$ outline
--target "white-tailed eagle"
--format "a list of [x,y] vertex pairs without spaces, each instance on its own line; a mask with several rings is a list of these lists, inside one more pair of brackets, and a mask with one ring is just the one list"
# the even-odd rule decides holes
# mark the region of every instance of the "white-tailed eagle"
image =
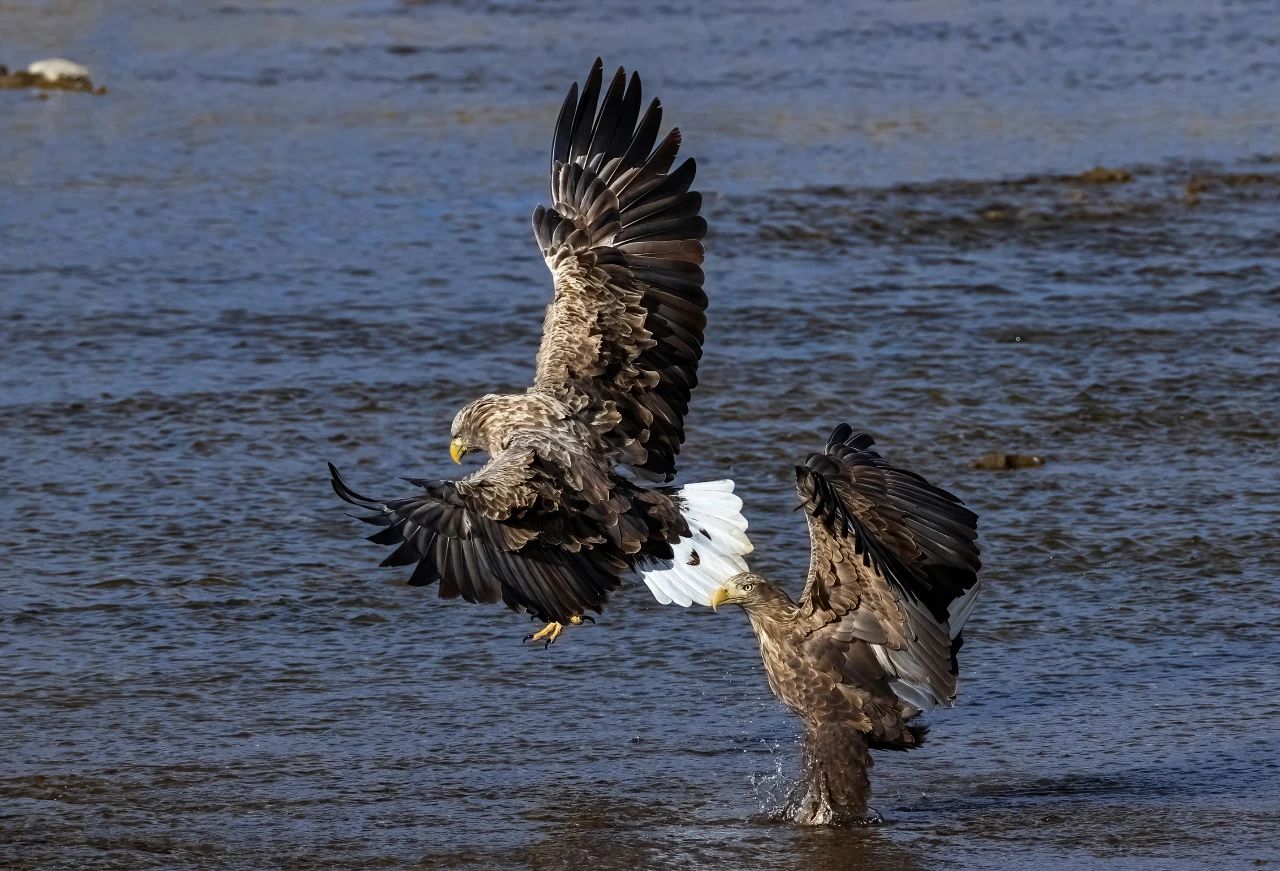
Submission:
[[788,812],[793,820],[809,824],[874,822],[867,809],[869,748],[907,750],[920,746],[927,729],[911,722],[924,710],[954,701],[962,629],[978,593],[977,517],[954,496],[914,473],[888,464],[873,448],[872,438],[843,424],[834,430],[823,453],[813,453],[796,471],[801,508],[806,512],[811,544],[810,568],[800,602],[752,571],[735,576],[712,595],[713,608],[726,602],[744,607],[758,641],[769,686],[782,703],[801,718],[804,728],[804,775],[791,796]]
[[711,592],[726,578],[747,568],[741,556],[751,549],[731,480],[673,486],[645,486],[635,480],[672,481],[684,435],[683,424],[702,351],[707,299],[703,289],[701,194],[690,190],[696,170],[692,158],[672,169],[682,137],[675,128],[659,141],[662,108],[656,99],[642,112],[640,77],[619,69],[603,93],[603,64],[597,60],[580,91],[572,85],[556,123],[550,169],[551,206],[534,209],[533,232],[554,281],[554,296],[546,312],[532,387],[521,393],[484,396],[463,407],[452,422],[450,452],[455,462],[471,451],[488,453],[484,467],[458,480],[411,480],[418,492],[385,501],[359,495],[330,467],[334,489],[341,498],[373,513],[360,518],[383,528],[369,540],[396,547],[383,566],[414,566],[410,585],[439,584],[440,597],[509,605],[547,623],[533,638],[551,644],[566,624],[578,624],[626,578],[641,577],[661,602],[709,604]]

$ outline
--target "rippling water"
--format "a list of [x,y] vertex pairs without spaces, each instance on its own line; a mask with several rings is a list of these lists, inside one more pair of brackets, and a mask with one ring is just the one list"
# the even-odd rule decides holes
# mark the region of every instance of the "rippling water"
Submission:
[[[655,6],[411,3],[85,4],[0,1],[0,63],[62,54],[89,64],[108,95],[0,93],[0,747],[0,864],[10,867],[332,866],[813,868],[1232,867],[1280,861],[1280,653],[1275,555],[1280,548],[1280,229],[1280,17],[1271,3],[970,3]],[[388,492],[397,474],[448,475],[447,423],[469,397],[527,383],[548,282],[527,225],[543,193],[549,131],[564,90],[598,55],[639,69],[698,159],[707,200],[711,326],[682,469],[686,481],[732,474],[746,500],[761,568],[798,590],[808,544],[792,503],[790,468],[841,419],[870,428],[887,454],[964,495],[983,517],[987,590],[966,636],[960,704],[932,717],[931,742],[918,753],[880,755],[873,803],[892,823],[869,831],[804,831],[769,820],[797,770],[796,728],[769,696],[745,619],[657,606],[643,589],[620,592],[602,620],[544,652],[519,645],[530,625],[504,610],[442,603],[384,570],[327,488],[324,460],[339,461],[359,488]],[[1041,454],[1045,467],[994,474],[970,466],[991,449]]]

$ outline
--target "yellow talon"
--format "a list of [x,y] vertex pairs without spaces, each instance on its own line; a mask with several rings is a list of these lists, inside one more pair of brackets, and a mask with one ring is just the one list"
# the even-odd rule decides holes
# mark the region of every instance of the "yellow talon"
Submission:
[[[524,641],[544,641],[544,648],[550,646],[564,630],[565,624],[557,622],[549,622],[545,627],[536,633],[525,637]],[[595,623],[592,618],[579,615],[572,615],[569,619],[569,625],[582,625],[585,620]]]
[[556,640],[563,630],[563,624],[556,622],[550,622],[541,630],[534,634],[527,637],[525,641],[545,641],[545,646],[549,646]]

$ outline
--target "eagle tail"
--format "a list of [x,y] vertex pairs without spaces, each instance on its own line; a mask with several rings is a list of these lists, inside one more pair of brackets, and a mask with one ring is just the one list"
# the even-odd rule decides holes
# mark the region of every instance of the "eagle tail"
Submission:
[[870,791],[869,771],[873,764],[866,734],[849,723],[815,723],[806,725],[804,740],[804,759],[802,779],[794,786],[783,814],[793,822],[804,825],[864,825],[878,823],[882,819],[867,804]]
[[744,555],[752,551],[752,545],[746,534],[748,523],[741,513],[742,501],[733,493],[734,483],[730,480],[688,484],[674,491],[691,534],[672,545],[672,559],[645,557],[636,563],[634,571],[645,583],[658,601],[664,604],[676,603],[685,608],[694,603],[709,605],[712,592],[731,576],[747,571]]

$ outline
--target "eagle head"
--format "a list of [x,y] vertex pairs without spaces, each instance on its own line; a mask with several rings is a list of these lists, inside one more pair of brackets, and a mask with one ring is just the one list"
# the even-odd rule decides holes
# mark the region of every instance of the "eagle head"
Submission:
[[761,575],[749,571],[732,576],[710,595],[710,604],[714,611],[720,604],[731,604],[741,606],[749,612],[759,609],[766,609],[776,606],[788,607],[792,604],[786,594]]
[[460,462],[468,452],[486,452],[493,455],[505,449],[512,434],[523,429],[550,426],[567,415],[563,404],[548,396],[535,393],[489,394],[473,401],[459,411],[452,422],[450,454],[455,462]]

